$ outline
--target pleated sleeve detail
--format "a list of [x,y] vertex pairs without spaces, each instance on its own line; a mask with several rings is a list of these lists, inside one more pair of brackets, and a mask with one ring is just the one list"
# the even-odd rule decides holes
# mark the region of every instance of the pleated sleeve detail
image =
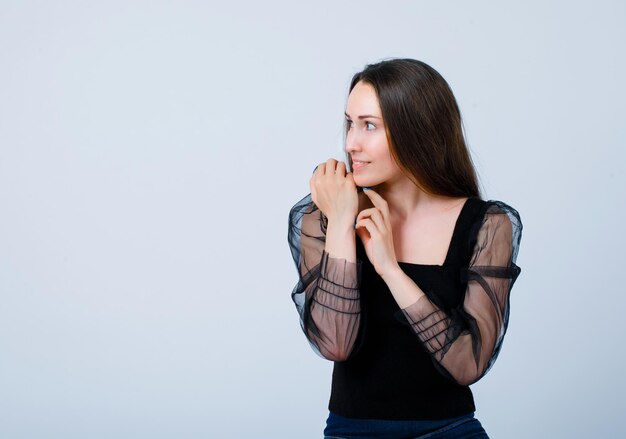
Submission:
[[288,239],[292,255],[298,271],[299,280],[292,292],[292,298],[299,314],[302,328],[313,349],[324,358],[334,361],[343,361],[347,359],[354,348],[361,318],[361,304],[359,291],[360,271],[361,262],[350,262],[344,259],[331,257],[325,250],[326,229],[327,221],[321,211],[317,208],[308,195],[297,203],[290,211]]
[[422,296],[419,300],[402,310],[412,329],[442,373],[462,385],[468,385],[477,381],[490,369],[498,355],[508,326],[510,291],[521,269],[515,264],[521,237],[522,225],[518,212],[503,202],[489,201],[480,222],[476,224],[472,238],[475,242],[469,266],[462,270],[462,277],[467,286],[462,304],[456,308],[445,311],[439,308],[426,296]]

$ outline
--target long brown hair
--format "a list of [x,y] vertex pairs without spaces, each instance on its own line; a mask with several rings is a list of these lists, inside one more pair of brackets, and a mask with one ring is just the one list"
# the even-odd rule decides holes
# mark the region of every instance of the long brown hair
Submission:
[[353,76],[350,86],[350,92],[360,80],[372,85],[376,91],[385,125],[392,156],[400,167],[412,181],[426,191],[432,194],[455,197],[479,197],[480,193],[476,173],[463,134],[461,116],[455,97],[445,79],[435,70],[423,62],[411,59],[392,59],[369,65],[362,71]]

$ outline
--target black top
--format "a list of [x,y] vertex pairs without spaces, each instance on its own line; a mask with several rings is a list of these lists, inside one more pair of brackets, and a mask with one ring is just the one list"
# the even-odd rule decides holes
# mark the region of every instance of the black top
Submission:
[[325,219],[307,196],[291,210],[289,241],[301,278],[292,295],[300,314],[303,328],[314,349],[324,357],[335,361],[329,410],[339,415],[354,418],[402,420],[439,419],[463,415],[475,410],[472,394],[468,386],[483,376],[497,357],[508,322],[510,290],[519,272],[515,262],[521,234],[521,223],[515,210],[503,203],[470,198],[460,212],[443,266],[400,263],[400,267],[427,295],[405,309],[400,309],[384,281],[375,271],[357,238],[357,264],[330,257],[323,249],[325,242]]

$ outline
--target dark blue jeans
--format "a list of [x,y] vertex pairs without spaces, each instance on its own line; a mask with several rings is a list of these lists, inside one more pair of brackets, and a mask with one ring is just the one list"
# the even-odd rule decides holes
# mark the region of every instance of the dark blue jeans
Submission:
[[488,437],[482,426],[472,413],[459,417],[441,420],[423,421],[403,421],[360,419],[347,418],[330,413],[324,433],[324,439],[356,439],[369,438],[392,439],[408,439],[427,438],[431,439],[466,438],[484,439]]

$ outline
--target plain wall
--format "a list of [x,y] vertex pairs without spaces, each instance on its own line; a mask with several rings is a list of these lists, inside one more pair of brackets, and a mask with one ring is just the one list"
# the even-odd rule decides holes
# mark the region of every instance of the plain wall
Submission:
[[367,63],[390,57],[413,57],[431,64],[449,81],[461,107],[468,139],[487,198],[503,200],[520,210],[525,228],[518,262],[523,271],[513,291],[510,328],[497,364],[474,388],[479,418],[493,438],[550,438],[617,437],[626,435],[621,419],[626,411],[622,312],[626,304],[621,276],[626,242],[619,228],[625,220],[625,79],[626,4],[621,1],[398,1],[294,2],[112,1],[0,1],[0,438],[193,438],[208,437],[321,438],[329,393],[331,364],[314,355],[302,334],[290,296],[297,275],[285,241],[288,209],[308,191],[308,180],[315,165],[331,156],[341,158],[342,117],[350,77]]

